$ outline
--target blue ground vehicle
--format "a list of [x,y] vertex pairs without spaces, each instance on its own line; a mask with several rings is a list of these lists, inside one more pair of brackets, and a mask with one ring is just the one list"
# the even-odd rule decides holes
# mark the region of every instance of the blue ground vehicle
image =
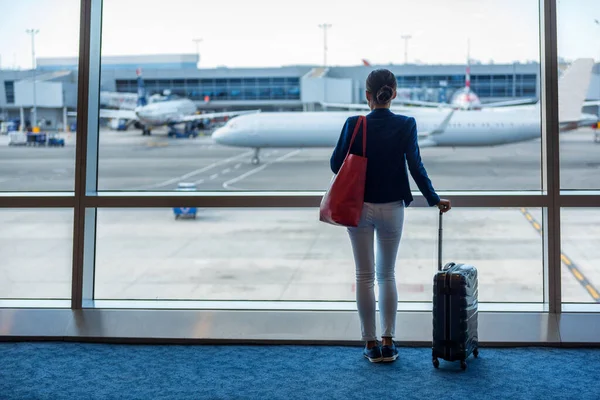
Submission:
[[47,138],[47,134],[45,133],[41,133],[27,132],[27,145],[30,146],[45,146],[46,144]]
[[50,134],[47,142],[48,146],[55,147],[64,147],[65,145],[65,141],[62,137],[61,139],[57,134]]
[[[197,209],[196,207],[174,207],[173,210],[175,219],[185,218],[189,218],[196,219]],[[178,184],[176,191],[196,191],[196,185],[193,183],[188,183],[182,182]]]
[[198,136],[198,132],[193,122],[186,123],[183,131],[177,129],[175,125],[169,125],[168,137],[181,138],[191,138],[189,137],[195,138]]

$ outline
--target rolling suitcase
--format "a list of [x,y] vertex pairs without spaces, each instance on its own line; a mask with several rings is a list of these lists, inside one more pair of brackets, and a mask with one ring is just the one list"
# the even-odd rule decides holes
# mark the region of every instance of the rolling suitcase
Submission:
[[472,354],[477,357],[478,353],[478,284],[477,269],[472,265],[449,262],[442,269],[442,212],[440,212],[439,219],[438,252],[438,269],[433,282],[433,324],[432,361],[435,368],[439,368],[439,358],[449,361],[460,361],[462,370],[466,369],[466,359]]

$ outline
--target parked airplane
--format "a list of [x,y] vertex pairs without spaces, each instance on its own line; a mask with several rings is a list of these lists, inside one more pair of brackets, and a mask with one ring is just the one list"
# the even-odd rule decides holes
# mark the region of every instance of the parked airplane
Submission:
[[[409,115],[416,118],[419,130],[419,146],[428,147],[491,146],[526,141],[541,137],[541,109],[538,103],[534,105],[487,109],[475,112],[465,110],[417,108],[410,109]],[[252,164],[259,164],[259,152],[261,148],[287,147],[291,148],[314,147],[335,147],[344,122],[349,116],[357,114],[350,112],[283,112],[281,113],[260,113],[238,116],[214,132],[212,136],[215,142],[222,145],[255,148]],[[588,87],[593,63],[593,59],[581,59],[574,62],[561,78],[559,84],[559,118],[561,130],[571,130],[583,125],[591,125],[598,121],[598,116],[581,114]]]
[[537,100],[533,98],[518,99],[495,102],[487,103],[481,103],[480,99],[476,93],[471,89],[471,77],[470,72],[471,68],[470,49],[470,40],[467,47],[467,60],[465,74],[465,86],[454,92],[449,103],[443,103],[400,99],[396,101],[405,105],[432,107],[447,108],[466,110],[480,110],[484,108],[491,108],[513,106],[518,105],[535,104]]
[[127,120],[130,123],[138,122],[142,127],[143,135],[150,135],[153,127],[168,125],[172,132],[175,132],[175,125],[182,124],[186,124],[186,131],[194,130],[197,121],[210,120],[217,118],[230,117],[257,112],[257,110],[196,114],[197,109],[195,104],[192,100],[185,98],[178,98],[174,96],[168,96],[164,101],[156,101],[149,104],[147,100],[146,91],[140,70],[138,68],[137,73],[138,92],[137,95],[137,105],[134,110],[122,109],[100,109],[100,118],[106,118]]

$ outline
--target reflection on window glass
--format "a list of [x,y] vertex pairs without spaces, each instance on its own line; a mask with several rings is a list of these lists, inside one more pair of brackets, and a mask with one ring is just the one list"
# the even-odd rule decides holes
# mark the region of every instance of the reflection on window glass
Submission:
[[78,66],[77,58],[79,33],[80,0],[54,0],[50,1],[28,0],[18,1],[0,0],[2,19],[0,26],[0,192],[13,191],[72,191],[74,187],[74,178]]
[[0,209],[0,253],[2,257],[0,264],[0,299],[68,299],[71,295],[72,249],[73,233],[73,211],[60,209],[33,210],[29,209]]
[[598,246],[600,238],[600,209],[581,209],[563,208],[561,212],[562,268],[562,298],[565,303],[600,303],[600,270],[599,266],[600,258],[600,250]]
[[[415,116],[421,135],[422,157],[437,190],[540,190],[540,180],[539,37],[539,1],[521,0],[437,3],[435,16],[427,4],[403,0],[383,0],[377,5],[395,18],[394,23],[378,25],[378,44],[355,27],[371,4],[357,0],[345,3],[305,1],[290,20],[286,2],[260,0],[250,3],[239,0],[229,0],[207,4],[184,0],[171,1],[109,0],[103,1],[102,82],[106,98],[100,132],[99,189],[104,190],[175,190],[180,183],[193,183],[197,190],[324,190],[330,180],[329,158],[347,116],[368,112],[364,95],[365,79],[372,69],[382,65],[396,73],[399,95],[392,105],[395,112]],[[468,20],[467,30],[455,21]],[[202,24],[198,25],[197,15],[202,15]],[[161,26],[151,31],[147,26]],[[141,36],[129,32],[145,32]]]
[[[579,0],[565,1],[557,1],[558,47],[558,59],[560,79],[565,82],[565,86],[559,85],[559,117],[561,121],[560,151],[561,161],[561,189],[600,189],[598,169],[600,165],[598,154],[600,139],[600,126],[597,119],[600,114],[600,65],[598,61],[600,54],[600,47],[597,39],[600,35],[600,2],[593,0]],[[576,70],[577,74],[569,74],[569,69]]]
[[[316,209],[102,209],[98,213],[95,291],[96,299],[264,300],[281,301],[311,300],[322,301],[355,301],[354,263],[348,237],[344,228],[319,223]],[[543,302],[542,238],[520,209],[454,209],[445,218],[444,263],[451,261],[474,264],[480,273],[479,300],[485,302]],[[396,266],[396,277],[400,301],[431,302],[433,277],[437,264],[437,212],[433,209],[407,208],[405,227]],[[534,209],[527,211],[537,216],[542,211]]]

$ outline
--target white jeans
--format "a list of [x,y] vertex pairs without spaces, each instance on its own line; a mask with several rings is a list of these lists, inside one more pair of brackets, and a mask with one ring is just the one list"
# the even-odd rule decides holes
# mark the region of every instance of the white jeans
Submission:
[[[395,277],[395,264],[403,228],[404,218],[404,201],[378,204],[365,202],[358,227],[347,228],[352,245],[356,269],[356,294],[357,306],[361,322],[362,340],[369,341],[377,340],[376,331],[376,306],[374,289],[375,271],[379,289],[379,302],[382,337],[394,337],[398,298]],[[375,258],[374,238],[376,232],[376,256]]]

